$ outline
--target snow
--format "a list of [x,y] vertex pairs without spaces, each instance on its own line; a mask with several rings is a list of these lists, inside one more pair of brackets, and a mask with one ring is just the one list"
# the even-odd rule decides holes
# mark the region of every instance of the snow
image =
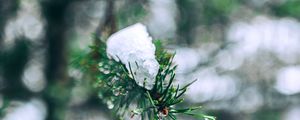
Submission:
[[30,91],[35,92],[40,92],[46,87],[47,83],[45,76],[43,73],[43,68],[44,68],[41,62],[37,60],[33,59],[28,64],[28,68],[27,66],[22,77],[22,81],[23,83]]
[[186,95],[187,99],[194,103],[197,103],[211,101],[226,100],[230,99],[236,95],[238,89],[238,85],[236,81],[238,80],[235,76],[229,75],[219,75],[215,69],[213,68],[207,68],[209,69],[201,70],[197,71],[190,76],[185,78],[193,80],[196,78],[198,78],[196,82],[191,85],[187,91]]
[[39,4],[37,0],[24,0],[20,1],[20,10],[18,10],[16,18],[9,20],[9,21],[5,27],[5,33],[4,44],[9,45],[14,43],[15,38],[17,38],[21,36],[23,36],[30,39],[30,40],[34,42],[40,39],[43,35],[44,30],[43,32],[44,23],[42,18],[40,18],[40,11]]
[[296,94],[300,92],[300,75],[299,77],[300,71],[300,67],[298,66],[292,66],[290,67],[285,67],[280,70],[277,75],[277,80],[275,86],[276,90],[283,94],[287,95],[291,95]]
[[[127,69],[130,71],[130,69],[129,65],[130,65],[136,82],[139,86],[145,87],[147,89],[152,89],[155,82],[155,77],[157,73],[159,68],[159,64],[155,58],[155,47],[153,43],[152,44],[152,39],[149,35],[146,28],[143,24],[139,23],[133,25],[123,29],[115,33],[108,38],[107,45],[107,52],[108,56],[113,58],[115,60],[119,61],[119,60],[124,64],[125,64]],[[144,84],[145,81],[145,86]]]
[[293,106],[289,108],[284,114],[282,120],[298,120],[300,116],[300,107],[298,106]]
[[149,0],[149,20],[147,21],[148,29],[149,27],[149,32],[155,37],[163,39],[171,39],[175,36],[176,32],[176,22],[177,8],[176,1],[174,0]]
[[300,22],[292,18],[285,18],[277,19],[264,16],[259,16],[254,18],[251,22],[238,22],[233,24],[230,28],[228,34],[228,40],[231,42],[236,43],[235,51],[241,56],[250,57],[258,53],[262,50],[272,53],[278,57],[281,60],[286,63],[295,64],[299,58],[300,52],[300,46],[299,48],[300,40]]
[[29,101],[29,102],[19,106],[13,109],[7,113],[3,120],[44,120],[47,114],[47,111],[46,106],[43,101],[42,101],[38,99],[33,99]]
[[[176,73],[187,73],[196,68],[198,64],[200,62],[201,62],[200,58],[204,58],[205,56],[205,54],[201,51],[195,49],[189,48],[178,48],[174,51],[176,51],[176,55],[174,57],[174,61],[178,66],[176,70]],[[187,59],[188,58],[190,59]]]

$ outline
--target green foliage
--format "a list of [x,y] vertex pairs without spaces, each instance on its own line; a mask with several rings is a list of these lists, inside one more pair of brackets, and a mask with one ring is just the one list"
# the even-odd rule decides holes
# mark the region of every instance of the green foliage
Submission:
[[30,57],[30,49],[31,45],[28,39],[22,36],[17,38],[13,46],[4,48],[0,51],[0,67],[1,77],[3,77],[5,81],[5,86],[1,91],[2,95],[10,99],[15,98],[24,98],[29,97],[30,93],[25,87],[21,81],[21,77],[23,73],[27,63]]
[[275,6],[271,6],[272,10],[275,14],[276,15],[281,16],[279,17],[284,17],[289,16],[294,17],[298,19],[300,18],[299,11],[300,13],[300,0],[288,0],[288,1],[281,5]]
[[147,0],[128,0],[124,3],[130,5],[130,7],[126,6],[127,5],[123,6],[125,8],[121,8],[122,10],[117,11],[116,14],[117,19],[117,23],[121,28],[128,25],[136,23],[143,20],[143,18],[147,15],[147,11],[145,7],[145,4],[147,4]]
[[9,105],[9,100],[5,99],[3,99],[3,102],[1,106],[0,107],[0,118],[2,118],[5,114],[5,110]]
[[260,110],[254,113],[253,118],[256,120],[280,120],[282,117],[282,113],[281,115],[282,111],[281,110],[273,109],[264,109]]
[[[177,108],[174,106],[185,101],[182,97],[191,83],[181,87],[178,85],[173,85],[175,77],[175,71],[177,66],[173,65],[173,61],[174,55],[169,53],[164,50],[161,41],[155,41],[156,49],[156,58],[160,65],[160,67],[156,78],[154,87],[150,90],[145,89],[145,88],[138,85],[135,81],[135,77],[132,72],[129,64],[130,70],[126,69],[125,65],[119,61],[116,61],[108,57],[106,51],[106,43],[98,38],[94,37],[98,44],[91,47],[92,51],[84,58],[79,59],[78,63],[82,66],[82,70],[91,75],[90,79],[91,78],[95,80],[94,85],[98,92],[98,95],[104,103],[106,103],[109,109],[113,109],[115,115],[120,117],[117,119],[122,119],[126,113],[126,112],[131,111],[131,117],[140,116],[144,120],[146,119],[153,120],[169,119],[176,120],[176,115],[179,113],[195,116],[197,118],[212,120],[214,120],[214,117],[208,116],[201,114],[193,113],[193,111],[198,109],[201,107]],[[131,107],[136,105],[136,109]]]

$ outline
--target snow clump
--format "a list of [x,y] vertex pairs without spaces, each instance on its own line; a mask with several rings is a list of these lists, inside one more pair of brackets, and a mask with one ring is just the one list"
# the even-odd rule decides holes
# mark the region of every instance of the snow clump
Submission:
[[113,58],[114,60],[119,61],[119,60],[124,64],[125,64],[128,71],[132,70],[133,76],[137,84],[149,90],[153,88],[155,82],[155,78],[159,68],[159,64],[157,60],[155,58],[155,46],[152,42],[152,38],[149,35],[146,28],[143,24],[139,23],[137,23],[121,30],[113,34],[108,38],[107,45],[107,52],[108,56]]

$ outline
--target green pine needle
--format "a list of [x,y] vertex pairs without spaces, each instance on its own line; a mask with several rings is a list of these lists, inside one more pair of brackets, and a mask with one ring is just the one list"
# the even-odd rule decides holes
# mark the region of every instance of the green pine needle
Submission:
[[[173,84],[176,75],[175,72],[177,66],[173,64],[174,54],[171,54],[164,50],[162,43],[159,41],[154,41],[156,48],[156,58],[160,65],[157,75],[155,79],[155,83],[152,90],[148,90],[143,87],[139,86],[135,81],[135,77],[132,71],[130,62],[129,64],[129,70],[127,70],[126,66],[119,61],[108,58],[106,51],[106,45],[105,41],[101,40],[100,38],[94,37],[95,41],[98,41],[97,45],[90,46],[91,52],[85,57],[81,58],[72,63],[79,63],[80,68],[88,75],[92,77],[88,77],[94,79],[94,85],[99,92],[100,97],[103,102],[112,102],[114,105],[113,111],[122,118],[126,111],[131,111],[132,117],[136,115],[141,115],[142,119],[156,120],[167,119],[177,120],[176,114],[180,113],[194,116],[201,119],[206,118],[210,120],[216,120],[212,117],[201,114],[196,114],[190,113],[193,111],[202,108],[200,107],[192,107],[181,109],[176,109],[175,106],[185,101],[182,97],[187,90],[188,87],[196,81],[196,80],[182,87],[181,88],[178,84],[175,88]],[[131,105],[135,105],[136,103],[138,108],[134,110],[129,110]]]

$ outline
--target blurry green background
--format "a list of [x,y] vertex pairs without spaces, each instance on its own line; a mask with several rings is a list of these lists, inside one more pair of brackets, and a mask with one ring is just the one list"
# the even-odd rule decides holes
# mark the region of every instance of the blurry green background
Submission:
[[[71,64],[73,60],[89,52],[89,47],[93,42],[91,38],[93,33],[98,36],[102,36],[103,30],[115,31],[135,23],[140,22],[148,26],[148,30],[153,38],[162,40],[169,51],[176,51],[175,61],[178,66],[176,83],[183,84],[188,83],[195,79],[199,80],[192,85],[185,97],[187,102],[182,105],[202,105],[204,110],[207,114],[216,116],[220,120],[300,120],[300,7],[300,0],[0,0],[0,119],[7,120],[111,120],[113,116],[107,107],[107,103],[101,102],[86,75]],[[180,116],[180,120],[191,120],[186,116]]]

